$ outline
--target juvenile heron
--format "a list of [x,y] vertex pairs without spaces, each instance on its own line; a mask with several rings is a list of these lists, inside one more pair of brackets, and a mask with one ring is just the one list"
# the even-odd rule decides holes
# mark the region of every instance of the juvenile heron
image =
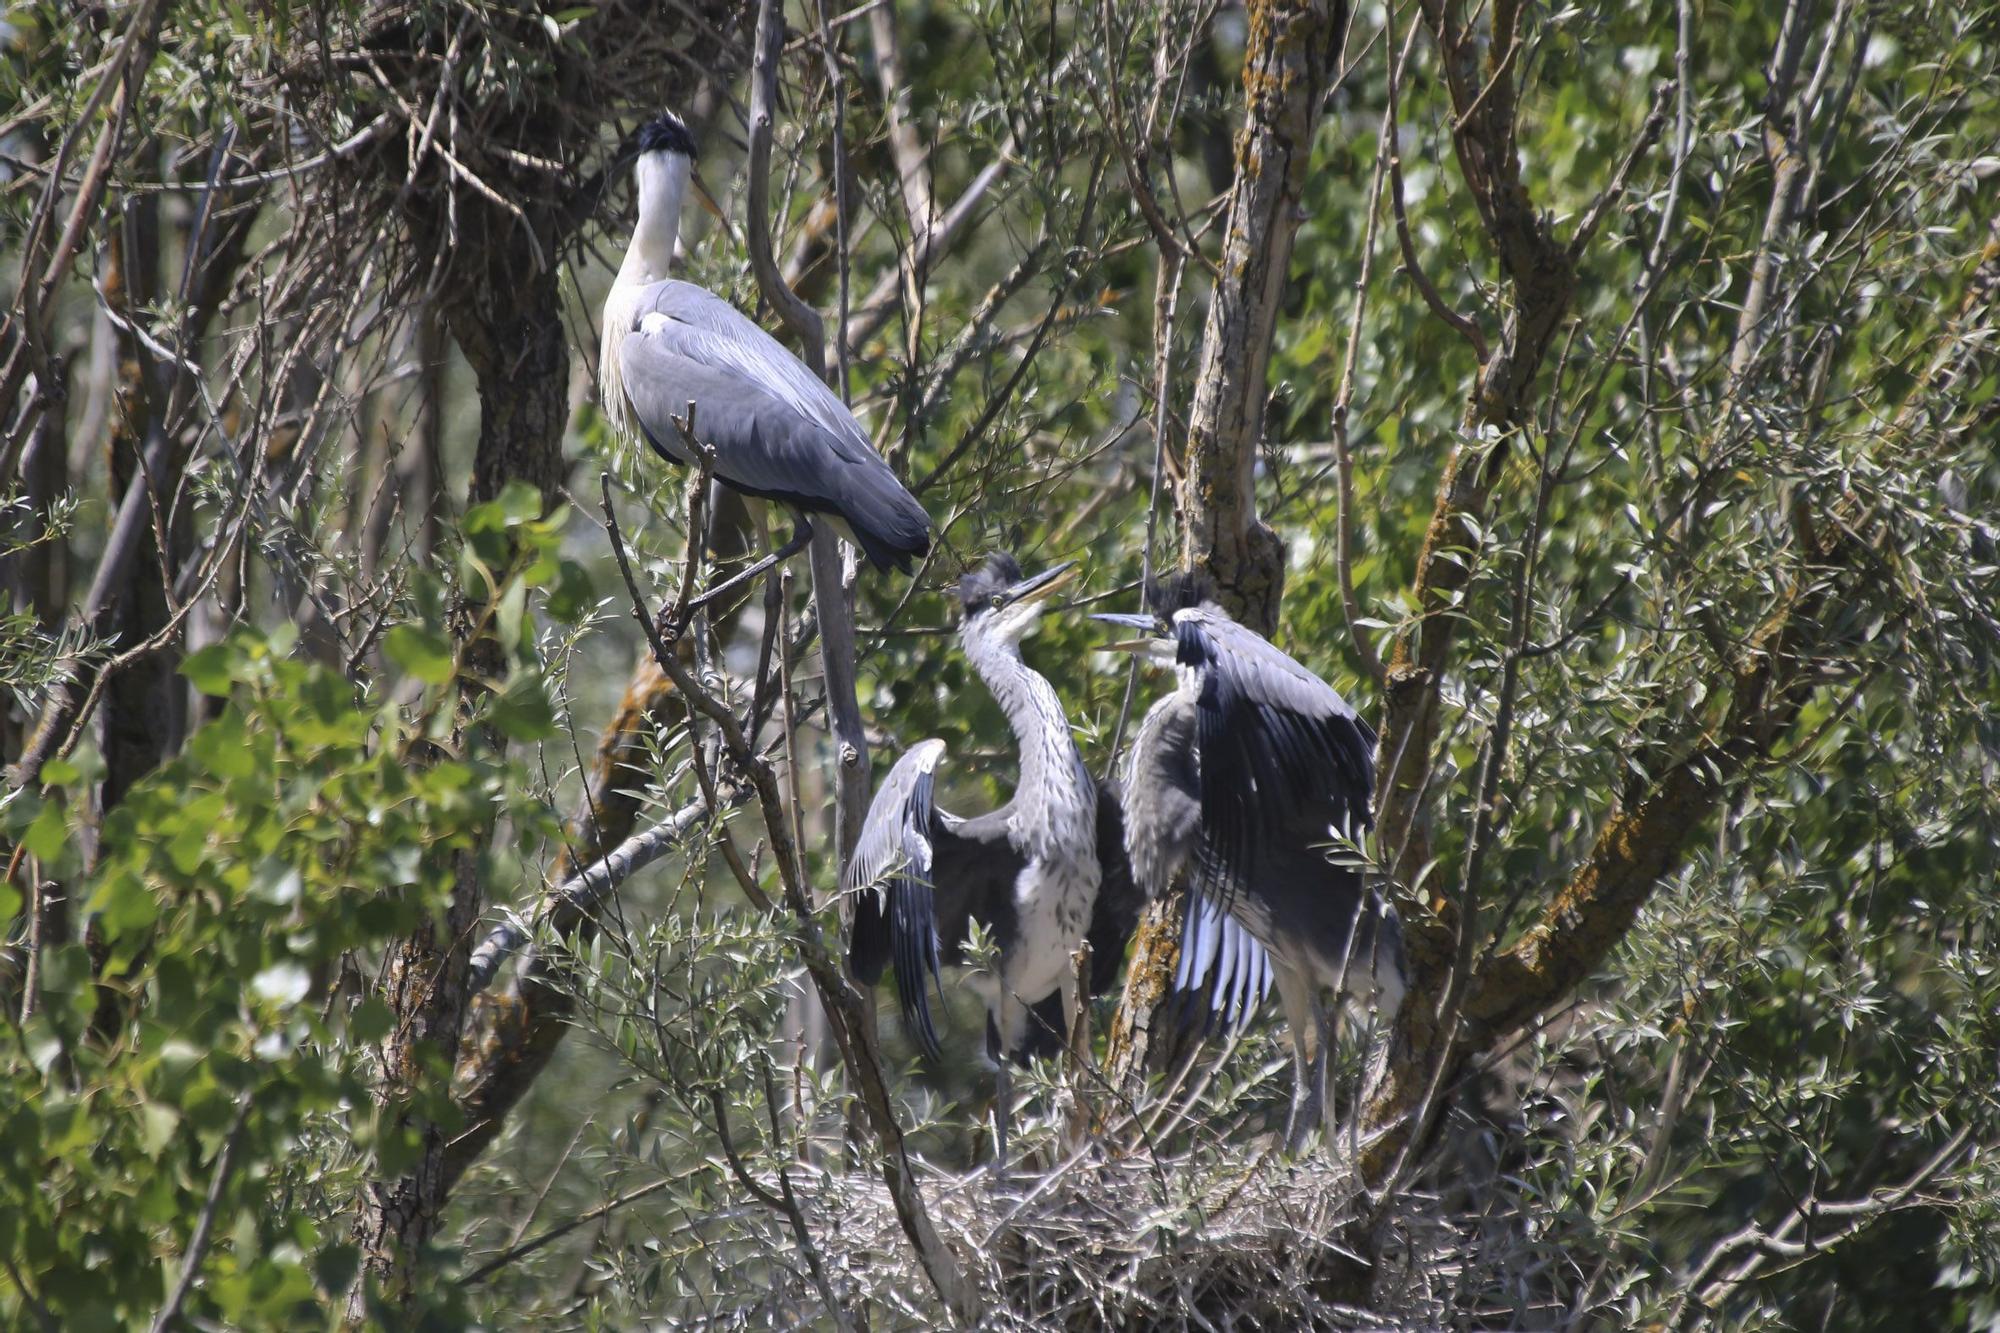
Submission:
[[873,985],[892,966],[906,1028],[932,1059],[940,1052],[927,991],[939,989],[941,962],[958,957],[977,920],[998,945],[997,975],[983,971],[970,979],[987,1009],[986,1052],[996,1063],[996,1165],[1005,1168],[1011,1058],[1021,1058],[1057,1018],[1044,1003],[1059,994],[1062,1020],[1073,1026],[1081,1005],[1071,960],[1080,940],[1091,939],[1093,993],[1113,981],[1141,904],[1127,871],[1117,801],[1105,799],[1083,763],[1056,692],[1022,657],[1019,643],[1037,625],[1050,596],[1074,571],[1073,561],[1025,578],[1013,557],[997,553],[960,581],[960,640],[968,659],[1006,714],[1019,746],[1019,775],[1012,799],[991,813],[964,819],[934,804],[934,780],[946,742],[929,738],[907,749],[876,792],[842,888],[855,896],[849,967],[860,980]]
[[709,209],[719,212],[694,171],[697,147],[684,122],[666,112],[641,129],[636,167],[638,217],[624,259],[604,304],[598,376],[601,405],[620,437],[643,441],[671,463],[695,463],[680,423],[691,423],[693,438],[713,449],[715,478],[739,492],[784,504],[795,518],[793,536],[783,546],[694,601],[707,602],[800,550],[810,539],[813,515],[823,515],[879,568],[909,569],[929,548],[929,516],[873,448],[851,411],[807,367],[731,305],[699,286],[668,278],[685,194],[692,183]]
[[1392,907],[1365,888],[1346,844],[1356,844],[1370,824],[1375,734],[1330,685],[1217,606],[1200,580],[1185,576],[1149,593],[1152,615],[1097,615],[1101,621],[1145,630],[1144,637],[1111,646],[1176,668],[1176,688],[1150,708],[1135,738],[1124,788],[1126,839],[1134,881],[1148,897],[1158,897],[1181,881],[1189,894],[1176,990],[1186,996],[1206,991],[1224,1016],[1240,1020],[1274,979],[1293,1042],[1297,1080],[1288,1139],[1296,1150],[1321,1117],[1334,1022],[1319,992],[1365,1001],[1371,991],[1381,1014],[1394,1014],[1405,989],[1401,928]]

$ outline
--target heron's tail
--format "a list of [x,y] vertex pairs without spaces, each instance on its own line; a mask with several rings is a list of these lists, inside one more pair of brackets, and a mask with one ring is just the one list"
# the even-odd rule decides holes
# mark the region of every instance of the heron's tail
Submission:
[[852,471],[837,511],[853,539],[876,569],[894,568],[909,574],[917,561],[929,552],[931,523],[927,511],[901,483],[885,462],[877,461],[875,466]]

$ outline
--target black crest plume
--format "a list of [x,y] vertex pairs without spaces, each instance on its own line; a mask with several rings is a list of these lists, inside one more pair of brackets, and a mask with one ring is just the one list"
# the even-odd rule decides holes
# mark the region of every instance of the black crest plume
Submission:
[[657,152],[677,152],[694,159],[698,157],[698,150],[693,136],[685,123],[675,113],[663,111],[658,117],[644,125],[639,132],[638,145],[640,153]]
[[989,597],[1008,588],[1021,581],[1023,574],[1017,561],[1011,554],[996,551],[988,555],[983,564],[968,571],[960,578],[959,593],[962,610],[968,615],[981,608]]

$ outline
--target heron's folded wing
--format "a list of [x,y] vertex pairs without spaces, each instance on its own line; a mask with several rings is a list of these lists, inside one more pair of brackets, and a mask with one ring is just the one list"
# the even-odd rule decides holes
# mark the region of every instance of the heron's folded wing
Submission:
[[840,398],[796,357],[730,303],[695,285],[675,279],[652,284],[640,297],[635,327],[659,338],[668,349],[699,364],[734,373],[834,436],[843,451],[858,450],[876,458],[864,430]]
[[1091,971],[1088,979],[1091,996],[1103,994],[1114,985],[1145,902],[1145,895],[1135,881],[1126,846],[1123,787],[1117,783],[1099,782],[1095,843],[1100,867],[1100,885],[1086,937],[1091,947]]
[[1123,837],[1133,882],[1146,899],[1159,898],[1175,886],[1183,869],[1200,846],[1202,811],[1201,782],[1197,765],[1195,705],[1185,694],[1175,690],[1150,708],[1138,731],[1127,765],[1127,779],[1120,790]]
[[1198,709],[1177,692],[1155,705],[1142,724],[1129,763],[1127,784],[1099,791],[1100,849],[1107,817],[1120,824],[1130,862],[1120,866],[1100,852],[1104,870],[1099,912],[1120,889],[1116,871],[1124,874],[1124,890],[1136,900],[1159,896],[1179,881],[1188,884],[1190,895],[1174,989],[1181,998],[1181,1018],[1207,1032],[1219,1022],[1227,1029],[1245,1025],[1272,984],[1269,957],[1248,930],[1226,912],[1222,896],[1201,892],[1201,886],[1225,872],[1212,869],[1214,850],[1204,844],[1203,777],[1196,754]]
[[893,967],[905,1024],[927,1055],[938,1057],[939,1043],[926,992],[927,985],[942,997],[934,879],[935,840],[949,835],[945,816],[933,806],[935,768],[945,749],[944,741],[930,738],[906,750],[877,789],[843,883],[843,890],[856,896],[849,952],[850,969],[869,985],[879,980],[885,963]]
[[[902,564],[929,548],[929,515],[872,448],[839,401],[774,342],[738,315],[743,329],[763,340],[778,359],[765,362],[714,332],[657,312],[645,315],[619,345],[622,384],[627,401],[652,445],[671,458],[692,462],[674,419],[686,420],[692,403],[696,438],[714,448],[716,475],[740,491],[842,516],[877,565]],[[802,394],[809,384],[825,401]]]

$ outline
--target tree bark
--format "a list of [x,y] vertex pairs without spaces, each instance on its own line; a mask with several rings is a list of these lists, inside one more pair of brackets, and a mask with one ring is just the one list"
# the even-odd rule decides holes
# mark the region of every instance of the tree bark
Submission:
[[[451,890],[441,918],[427,911],[417,931],[393,947],[381,994],[396,1019],[383,1046],[380,1098],[404,1126],[417,1125],[423,1143],[416,1162],[400,1179],[369,1181],[361,1192],[355,1235],[362,1251],[363,1273],[349,1299],[348,1319],[355,1323],[367,1315],[371,1283],[390,1306],[404,1306],[415,1282],[415,1258],[433,1235],[462,1164],[452,1169],[448,1127],[412,1108],[422,1088],[447,1082],[457,1063],[470,998],[467,969],[476,926],[486,904],[476,849],[457,853]],[[449,287],[442,314],[476,376],[481,422],[467,504],[495,498],[511,481],[525,481],[539,489],[546,508],[558,502],[563,484],[561,444],[567,421],[568,354],[555,270],[540,267],[540,256],[554,251],[552,230],[536,246],[509,213],[482,208],[467,219],[452,258],[464,275]],[[467,646],[468,675],[461,684],[469,697],[506,670],[498,644],[489,638]]]
[[[1343,0],[1253,0],[1248,9],[1249,41],[1242,77],[1247,114],[1236,144],[1236,182],[1196,371],[1183,481],[1177,496],[1184,566],[1211,574],[1227,609],[1266,635],[1275,630],[1284,574],[1284,544],[1257,514],[1254,471],[1262,438],[1267,369],[1297,228],[1313,135],[1348,16]],[[1164,1034],[1164,1007],[1178,955],[1184,896],[1177,891],[1148,905],[1135,938],[1126,985],[1110,1034],[1109,1063],[1114,1084],[1131,1089],[1166,1053],[1154,1039]]]
[[[1380,733],[1376,839],[1393,884],[1415,885],[1432,857],[1423,799],[1437,741],[1440,691],[1458,624],[1453,609],[1475,566],[1463,553],[1474,525],[1483,524],[1507,445],[1503,437],[1531,413],[1536,375],[1574,294],[1576,257],[1556,237],[1524,188],[1515,141],[1516,91],[1512,71],[1521,9],[1509,0],[1495,6],[1485,71],[1479,66],[1480,43],[1441,0],[1426,0],[1423,13],[1434,38],[1453,110],[1455,157],[1504,274],[1512,301],[1497,348],[1477,375],[1464,412],[1462,430],[1445,463],[1434,513],[1419,553],[1413,599],[1423,617],[1393,640],[1385,673],[1385,705]],[[1451,905],[1432,895],[1431,910],[1448,914]]]
[[474,373],[480,406],[480,427],[467,502],[472,505],[495,498],[510,481],[525,481],[540,490],[546,509],[557,504],[565,479],[561,443],[568,416],[569,351],[563,326],[557,270],[535,271],[530,249],[519,243],[502,246],[479,277],[460,286],[460,298],[444,304],[447,325]]
[[[1361,1172],[1371,1188],[1384,1185],[1424,1134],[1441,1090],[1452,1086],[1471,1057],[1550,1012],[1597,971],[1625,937],[1652,892],[1680,863],[1689,842],[1731,787],[1767,764],[1832,666],[1847,652],[1838,628],[1850,611],[1862,610],[1878,572],[1879,521],[1846,495],[1796,525],[1790,591],[1711,686],[1719,705],[1631,756],[1635,778],[1602,822],[1588,854],[1564,883],[1554,888],[1534,925],[1472,975],[1453,975],[1470,952],[1456,948],[1457,934],[1473,927],[1443,914],[1412,914],[1406,924],[1413,986],[1398,1019],[1392,1058],[1362,1113]],[[1872,446],[1884,454],[1899,447],[1910,425],[1948,394],[1957,376],[1993,365],[1993,342],[1974,331],[1990,319],[1991,293],[2000,289],[2000,229],[1976,259],[1959,319],[1941,328],[1938,351],[1920,384]],[[1513,406],[1512,421],[1531,410],[1525,398],[1532,368],[1515,371],[1509,395],[1492,399],[1490,370],[1467,416]],[[1455,490],[1450,467],[1433,527],[1469,511],[1452,508],[1468,493],[1482,506],[1490,490]],[[1715,415],[1722,429],[1752,367],[1748,358],[1733,366]],[[1774,160],[1772,220],[1794,204],[1796,181]],[[1427,694],[1434,724],[1438,676],[1426,668],[1401,677],[1402,689]],[[1391,717],[1407,725],[1413,714],[1391,666]],[[1447,641],[1452,618],[1418,627],[1426,642]],[[1736,346],[1756,336],[1757,312],[1745,308]],[[1461,998],[1439,1010],[1449,983]],[[1384,786],[1384,803],[1402,799],[1400,789]],[[1384,727],[1382,761],[1389,762],[1390,729]],[[1796,36],[1781,34],[1779,62]],[[1463,583],[1469,562],[1459,562],[1452,577]],[[1517,325],[1510,319],[1507,346],[1514,345]],[[1565,249],[1573,265],[1580,241]]]
[[[623,165],[607,161],[591,176],[599,126],[626,112],[619,81],[595,78],[603,60],[671,43],[679,32],[701,33],[684,52],[687,70],[714,68],[734,12],[704,2],[665,22],[647,6],[609,6],[580,21],[539,88],[518,89],[502,104],[458,107],[449,124],[479,125],[478,131],[437,146],[440,157],[409,161],[403,143],[431,145],[430,135],[383,139],[379,152],[359,164],[366,206],[398,209],[433,276],[439,313],[475,375],[481,420],[467,503],[490,500],[515,480],[534,485],[549,508],[561,499],[565,478],[561,447],[568,414],[569,358],[559,277],[562,255],[579,230],[591,224],[605,174]],[[442,1092],[463,1046],[472,935],[486,898],[470,851],[458,866],[440,929],[429,925],[392,949],[385,994],[397,1019],[383,1056],[383,1100],[409,1123],[419,1118],[400,1100],[415,1078]],[[476,1153],[452,1148],[439,1124],[423,1123],[420,1161],[399,1180],[373,1182],[362,1191],[355,1230],[363,1251],[363,1275],[348,1300],[350,1321],[366,1316],[370,1282],[398,1305],[414,1289],[416,1256],[435,1231],[450,1190]],[[440,59],[396,64],[417,82],[450,73],[443,30],[410,28],[397,16],[373,38],[389,45],[434,43],[419,54]],[[469,644],[467,690],[503,673],[496,643]],[[471,96],[465,90],[427,86],[402,90],[409,104],[437,105]],[[530,1073],[494,1109],[479,1144],[490,1142],[508,1108],[533,1080]],[[564,165],[561,179],[508,165],[523,156]],[[661,72],[660,96],[684,94],[689,77],[675,67]],[[555,1048],[553,1029],[540,1027],[542,1065]],[[521,17],[528,31],[540,32],[539,17]]]
[[426,1083],[434,1087],[448,1072],[456,1058],[467,1000],[465,979],[471,938],[482,906],[476,851],[455,856],[453,885],[442,920],[426,909],[417,931],[393,948],[380,993],[396,1019],[383,1046],[379,1100],[401,1125],[418,1124],[423,1141],[415,1164],[401,1178],[369,1181],[363,1185],[355,1231],[363,1262],[363,1275],[350,1296],[348,1320],[357,1324],[368,1314],[371,1284],[379,1284],[379,1296],[392,1307],[406,1305],[416,1278],[414,1258],[435,1233],[448,1196],[446,1127],[412,1109]]
[[[174,542],[176,479],[186,458],[181,448],[170,448],[166,472],[141,477],[141,458],[151,437],[169,430],[153,358],[129,329],[117,329],[108,467],[114,494],[140,481],[145,490],[149,512],[138,536],[138,548],[115,595],[117,646],[122,652],[154,636],[170,619],[166,591],[170,556],[158,548],[161,529]],[[176,688],[176,654],[162,651],[132,663],[107,682],[98,716],[106,772],[98,793],[99,815],[121,804],[126,792],[176,746],[184,718],[184,698]],[[158,196],[148,196],[127,206],[123,225],[110,228],[104,284],[106,302],[128,320],[152,306],[158,296]]]
[[[553,1058],[569,1028],[573,1007],[560,961],[543,954],[510,992],[479,1000],[478,1036],[461,1063],[458,1101],[468,1123],[448,1151],[443,1186],[447,1193],[500,1134],[511,1112]],[[550,883],[559,884],[597,861],[632,833],[645,806],[644,793],[651,781],[648,743],[657,728],[674,725],[685,713],[672,683],[649,656],[642,658],[600,740],[587,776],[584,803],[567,828],[568,840],[550,871]],[[549,930],[564,941],[587,942],[593,924],[588,918],[560,912],[549,919]]]
[[1208,571],[1232,614],[1262,634],[1274,631],[1283,586],[1283,542],[1258,518],[1253,474],[1262,438],[1268,363],[1302,206],[1313,135],[1347,17],[1340,0],[1257,0],[1248,7],[1249,43],[1242,75],[1247,121],[1238,137],[1236,182],[1195,376],[1186,453],[1186,478],[1178,497],[1184,566]]

